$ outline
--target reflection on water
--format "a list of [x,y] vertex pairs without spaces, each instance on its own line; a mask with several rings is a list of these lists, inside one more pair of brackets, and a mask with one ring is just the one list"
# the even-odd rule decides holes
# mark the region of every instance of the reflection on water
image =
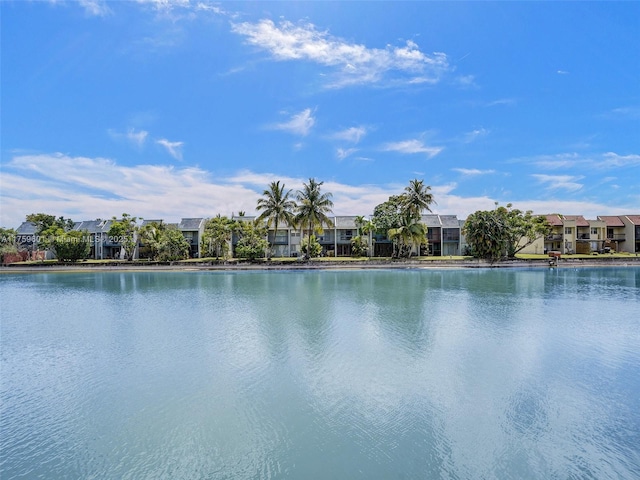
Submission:
[[640,268],[505,270],[500,269],[452,270],[282,272],[123,272],[0,276],[1,312],[1,354],[0,478],[15,478],[549,478],[638,478],[640,471]]

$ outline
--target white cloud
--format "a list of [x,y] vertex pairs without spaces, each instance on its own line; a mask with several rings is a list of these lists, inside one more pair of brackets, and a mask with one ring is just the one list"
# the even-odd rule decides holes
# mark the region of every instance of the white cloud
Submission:
[[473,75],[464,75],[456,77],[455,82],[459,85],[463,87],[476,87],[477,85],[475,81],[475,76]]
[[484,128],[478,128],[480,129],[475,129],[472,131],[466,133],[464,137],[464,142],[466,143],[470,143],[478,139],[486,136],[489,134],[489,130],[488,130]]
[[499,99],[487,102],[483,104],[482,105],[486,107],[501,106],[512,106],[516,104],[517,103],[516,99],[512,98],[501,98],[503,99]]
[[161,165],[122,166],[112,160],[101,158],[73,157],[61,154],[19,155],[3,166],[2,191],[2,225],[18,226],[27,214],[42,211],[79,220],[106,218],[126,212],[145,218],[162,218],[168,221],[175,221],[183,217],[209,217],[219,213],[228,215],[233,211],[254,211],[259,193],[248,187],[225,179],[213,181],[211,173],[196,167],[177,168]]
[[585,177],[581,176],[559,175],[535,174],[530,175],[542,184],[546,184],[548,189],[561,189],[573,192],[583,188],[583,184],[577,182]]
[[160,139],[155,142],[157,143],[165,148],[169,154],[177,160],[182,161],[182,153],[181,149],[184,143],[180,141],[176,142],[172,142],[166,139]]
[[356,144],[367,134],[367,128],[363,126],[359,126],[357,127],[351,127],[341,131],[334,133],[331,138],[345,141],[350,142]]
[[132,129],[127,132],[126,137],[129,141],[133,143],[139,147],[142,147],[144,144],[148,135],[148,132],[143,130],[138,132],[134,132],[136,131]]
[[547,169],[551,169],[574,168],[578,167],[590,170],[595,169],[603,170],[640,165],[640,154],[621,155],[614,152],[598,153],[583,155],[573,152],[545,155],[541,155],[533,157],[524,157],[516,160],[534,164],[539,167]]
[[491,174],[495,173],[495,170],[483,170],[475,169],[457,168],[453,168],[453,170],[458,172],[465,176],[475,176]]
[[338,148],[336,152],[336,154],[339,160],[342,160],[348,157],[354,153],[358,151],[358,149],[354,148],[342,149],[344,148]]
[[383,151],[392,151],[407,154],[425,153],[429,158],[431,158],[440,153],[443,149],[443,147],[433,147],[425,146],[422,141],[415,139],[388,143],[383,146]]
[[610,118],[619,118],[626,119],[624,118],[635,119],[640,118],[640,107],[636,106],[627,106],[615,108],[606,113],[604,116]]
[[304,136],[308,134],[315,123],[315,120],[309,107],[301,112],[292,116],[289,121],[272,125],[271,128],[278,130],[286,131],[293,134]]
[[144,145],[148,136],[148,132],[143,130],[139,131],[135,131],[135,129],[131,128],[125,133],[120,133],[114,130],[108,130],[109,135],[113,138],[117,140],[124,140],[128,142],[134,146],[141,149]]
[[640,165],[640,155],[636,154],[624,155],[620,155],[613,152],[606,152],[603,156],[607,166],[614,167],[620,167]]
[[331,35],[325,31],[320,31],[311,23],[296,25],[286,20],[277,25],[272,20],[264,19],[256,23],[245,22],[232,25],[232,30],[236,33],[244,36],[249,44],[254,45],[269,52],[277,60],[301,60],[313,62],[333,69],[336,75],[331,86],[337,87],[378,82],[394,74],[407,81],[429,82],[436,83],[449,68],[447,57],[444,53],[434,53],[430,55],[423,53],[414,41],[407,41],[405,45],[400,47],[388,46],[384,49],[370,48],[360,44],[351,43]]
[[564,70],[557,70],[557,74],[561,75],[565,75],[569,74],[569,72]]
[[171,10],[177,7],[181,8],[185,8],[190,6],[190,0],[136,0],[136,2],[140,4],[149,5],[158,10],[162,11]]
[[[0,193],[0,227],[18,227],[28,213],[45,212],[81,220],[106,218],[126,212],[142,218],[160,218],[172,223],[183,217],[211,217],[217,214],[227,215],[242,210],[253,216],[258,197],[270,182],[279,180],[295,192],[309,178],[299,178],[273,173],[261,173],[244,170],[227,177],[214,176],[211,172],[195,167],[176,168],[164,165],[147,165],[125,166],[105,158],[73,157],[61,154],[42,154],[38,155],[19,155],[3,165]],[[403,191],[404,184],[351,185],[331,180],[324,183],[322,190],[333,193],[334,215],[370,215],[376,205]],[[637,208],[637,198],[635,204],[621,205],[616,199],[611,206],[585,201],[545,200],[519,200],[514,203],[517,208],[537,213],[562,212],[594,218],[598,215],[615,215]],[[507,202],[487,196],[463,197],[456,194],[456,183],[431,185],[437,205],[433,209],[435,213],[456,215],[461,219],[478,210],[493,209],[495,201]]]
[[88,15],[95,16],[105,16],[112,13],[111,9],[107,5],[106,1],[102,0],[79,0],[80,5],[85,11]]

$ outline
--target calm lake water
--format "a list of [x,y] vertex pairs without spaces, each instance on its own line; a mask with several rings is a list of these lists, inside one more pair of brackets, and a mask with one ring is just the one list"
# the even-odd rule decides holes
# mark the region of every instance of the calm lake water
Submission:
[[230,272],[131,272],[0,274],[1,316],[0,478],[91,479],[633,479],[640,478],[640,268],[579,269]]

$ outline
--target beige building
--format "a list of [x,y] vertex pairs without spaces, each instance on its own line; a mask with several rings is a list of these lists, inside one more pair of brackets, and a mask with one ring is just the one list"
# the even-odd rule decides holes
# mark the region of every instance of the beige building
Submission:
[[553,214],[545,216],[551,228],[551,233],[544,238],[544,249],[546,252],[555,251],[565,254],[571,254],[575,253],[584,254],[603,251],[605,246],[607,229],[606,222],[600,219],[594,220],[588,220],[580,215],[568,215]]

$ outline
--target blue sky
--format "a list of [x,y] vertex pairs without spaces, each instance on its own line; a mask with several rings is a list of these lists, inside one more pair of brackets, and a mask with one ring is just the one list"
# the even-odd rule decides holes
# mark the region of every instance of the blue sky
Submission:
[[124,212],[149,219],[228,215],[242,211],[252,215],[261,192],[275,179],[295,191],[312,176],[333,194],[335,215],[366,215],[415,177],[430,185],[436,201],[433,212],[460,216],[505,203],[536,212],[595,215],[640,213],[640,2],[215,2],[179,0],[101,1],[3,1],[1,8],[1,129],[0,226],[17,227],[28,213],[44,212],[80,220],[110,217]]

